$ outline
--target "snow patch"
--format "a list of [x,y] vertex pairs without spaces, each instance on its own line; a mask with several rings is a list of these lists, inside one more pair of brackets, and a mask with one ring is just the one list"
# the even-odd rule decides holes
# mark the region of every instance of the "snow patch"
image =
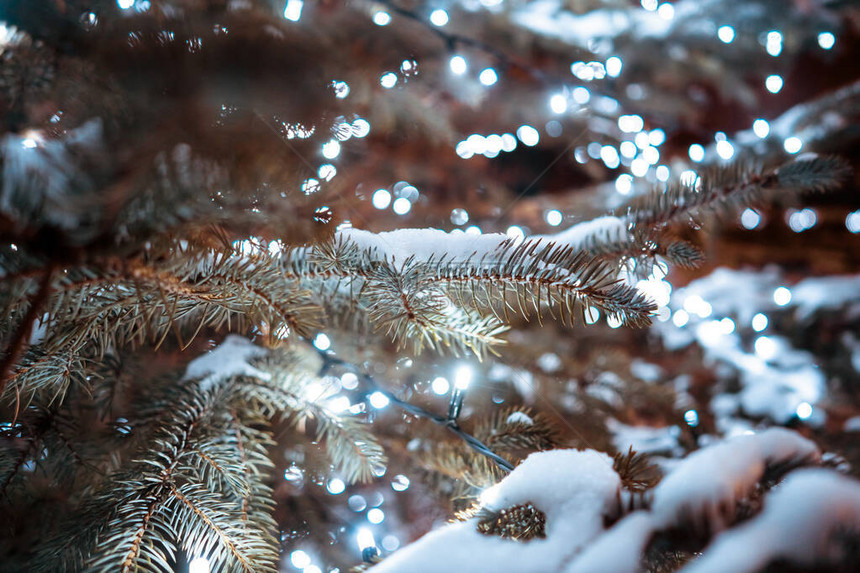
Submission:
[[691,523],[706,523],[711,531],[720,531],[727,526],[726,519],[733,517],[733,510],[726,516],[725,509],[735,507],[735,502],[753,489],[763,476],[768,466],[816,461],[820,459],[820,453],[814,443],[789,430],[781,428],[771,428],[759,434],[740,436],[692,453],[673,471],[667,475],[655,489],[651,510],[658,528],[667,528]]
[[563,570],[576,554],[603,531],[604,516],[615,515],[618,510],[616,497],[621,483],[608,456],[594,451],[555,450],[532,454],[499,483],[485,491],[481,498],[483,506],[496,510],[530,502],[546,514],[546,538],[522,542],[478,533],[475,520],[448,525],[429,533],[414,543],[396,552],[370,570],[374,573],[408,572],[413,573],[434,573],[447,570],[455,570],[461,573],[483,573],[490,570],[499,573],[543,573]]
[[802,566],[820,565],[839,557],[838,547],[834,546],[832,536],[841,529],[843,533],[860,531],[860,484],[829,470],[817,469],[804,469],[791,473],[780,487],[767,496],[763,511],[748,522],[719,535],[705,551],[703,556],[683,569],[682,573],[721,573],[729,570],[735,573],[750,573],[761,570],[765,565],[779,559],[785,559]]
[[267,381],[271,379],[271,374],[262,371],[248,364],[251,359],[264,356],[268,351],[237,335],[228,335],[221,344],[207,353],[191,361],[183,378],[184,380],[201,379],[199,383],[201,390],[208,391],[226,379],[241,375],[252,377]]

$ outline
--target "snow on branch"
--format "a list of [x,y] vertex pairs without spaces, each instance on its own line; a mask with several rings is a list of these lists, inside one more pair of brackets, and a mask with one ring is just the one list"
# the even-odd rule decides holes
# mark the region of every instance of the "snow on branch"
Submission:
[[752,493],[768,470],[783,469],[819,461],[820,453],[814,443],[789,430],[781,428],[772,428],[758,434],[739,436],[691,454],[655,488],[651,508],[656,526],[663,529],[691,525],[712,532],[719,531],[730,525],[735,516],[737,502]]
[[501,573],[544,573],[548,571],[561,571],[573,556],[603,531],[604,519],[614,516],[619,511],[617,493],[620,486],[619,477],[612,468],[612,460],[606,455],[594,451],[555,450],[532,454],[498,484],[485,491],[481,498],[482,507],[496,510],[530,503],[546,515],[546,537],[523,542],[479,533],[475,519],[448,525],[430,533],[411,545],[398,551],[370,570],[374,573],[403,572],[418,573],[454,570],[464,573],[476,573],[490,571]]
[[210,390],[221,382],[230,378],[241,375],[254,377],[267,381],[271,379],[271,374],[260,370],[249,363],[252,359],[265,356],[266,352],[264,348],[255,345],[250,341],[238,335],[228,335],[222,344],[203,355],[193,360],[188,364],[184,379],[200,379],[200,388],[204,391]]
[[844,548],[840,547],[839,536],[856,536],[860,530],[860,484],[831,471],[820,469],[803,469],[787,477],[783,484],[766,498],[764,510],[749,522],[719,535],[699,559],[683,569],[681,573],[721,573],[728,570],[737,573],[753,573],[778,560],[786,560],[801,566],[813,566],[835,561],[844,555]]
[[[453,569],[465,572],[531,573],[558,571],[565,573],[636,573],[646,548],[656,533],[690,525],[704,533],[712,534],[732,525],[739,501],[755,493],[757,487],[798,466],[820,461],[819,451],[813,443],[790,430],[775,427],[759,434],[737,437],[688,455],[655,489],[649,511],[634,511],[606,529],[622,512],[622,482],[609,457],[596,451],[553,450],[532,454],[500,482],[482,493],[477,517],[435,530],[371,568],[374,573],[406,571],[419,573]],[[775,495],[770,508],[747,527],[769,531],[774,523],[794,520],[801,545],[812,548],[823,546],[822,536],[815,532],[816,523],[829,532],[835,523],[853,525],[860,516],[860,486],[817,472],[797,474],[816,478],[797,478]],[[537,535],[524,542],[506,538],[501,527],[491,529],[496,535],[484,534],[480,515],[523,514],[522,508],[540,511],[545,517],[545,537]],[[817,487],[824,510],[816,514],[814,502],[803,506],[813,525],[802,525],[803,520],[789,519],[783,514],[803,492]],[[857,500],[853,513],[840,515],[829,508],[844,490],[848,500]],[[765,555],[792,557],[783,541],[771,540]],[[716,566],[694,572],[755,570]],[[829,480],[838,486],[831,497],[823,496],[829,487],[819,485]],[[741,537],[729,537],[732,552]]]

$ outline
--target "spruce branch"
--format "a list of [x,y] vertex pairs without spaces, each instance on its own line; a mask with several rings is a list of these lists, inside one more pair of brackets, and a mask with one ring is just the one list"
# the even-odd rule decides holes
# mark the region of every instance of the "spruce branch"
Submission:
[[739,161],[727,166],[714,166],[686,182],[673,182],[662,189],[633,200],[627,206],[627,219],[634,229],[638,227],[649,229],[661,228],[685,218],[692,219],[707,213],[760,203],[767,199],[784,199],[776,193],[794,195],[805,192],[824,192],[839,188],[851,171],[843,159],[832,157],[811,155],[800,157],[779,167],[763,168],[753,163]]
[[501,247],[498,253],[475,260],[429,262],[427,272],[430,280],[443,282],[450,289],[453,298],[463,305],[469,305],[482,312],[489,312],[501,319],[508,320],[510,311],[528,320],[533,312],[541,322],[545,306],[554,318],[572,324],[576,315],[583,313],[588,306],[594,306],[630,325],[642,326],[649,323],[655,307],[641,292],[619,280],[614,267],[570,246],[554,243],[545,243],[538,239],[520,243],[508,242]]
[[54,268],[49,266],[45,271],[39,282],[37,290],[28,302],[28,307],[22,319],[19,323],[0,363],[0,396],[2,396],[11,377],[11,371],[21,356],[29,339],[35,323],[43,307],[49,298],[54,274]]

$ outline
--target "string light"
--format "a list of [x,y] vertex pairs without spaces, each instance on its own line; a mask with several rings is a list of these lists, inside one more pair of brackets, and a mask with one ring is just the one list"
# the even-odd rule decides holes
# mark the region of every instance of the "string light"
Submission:
[[796,414],[799,419],[804,420],[808,419],[812,416],[813,412],[813,407],[807,402],[802,402],[797,406],[796,410]]
[[335,140],[331,140],[322,146],[322,152],[323,156],[327,159],[335,159],[339,155],[341,150],[341,146],[339,142]]
[[316,335],[313,341],[313,345],[318,349],[322,351],[328,350],[331,346],[331,342],[329,337],[324,333],[320,333]]
[[613,56],[608,58],[605,65],[606,72],[609,76],[614,78],[619,76],[622,70],[623,62],[618,56]]
[[627,174],[621,174],[616,180],[615,185],[616,191],[622,195],[627,195],[631,192],[633,179],[631,175]]
[[391,15],[384,11],[376,11],[373,16],[372,19],[375,24],[382,27],[388,25],[391,21]]
[[387,72],[381,76],[380,81],[381,86],[386,89],[392,89],[396,84],[398,79],[396,74],[392,72]]
[[290,561],[293,566],[299,569],[303,569],[311,565],[312,559],[305,551],[301,550],[294,550],[290,555]]
[[834,35],[830,32],[823,32],[818,35],[817,41],[819,45],[822,49],[829,50],[833,48],[835,44],[836,39]]
[[283,14],[285,19],[295,22],[297,22],[300,20],[303,7],[303,0],[288,0]]
[[761,220],[761,216],[754,210],[750,208],[746,208],[741,215],[741,223],[744,228],[750,230],[754,229],[760,224]]
[[491,68],[486,68],[480,72],[479,77],[479,81],[485,86],[491,86],[498,82],[498,76],[495,70]]
[[768,324],[768,317],[762,313],[758,313],[753,316],[751,323],[752,328],[755,332],[759,332],[763,331],[767,328]]
[[545,219],[548,224],[552,226],[556,226],[560,225],[563,219],[563,214],[557,209],[546,211],[545,215]]
[[860,233],[860,210],[849,213],[846,217],[845,222],[846,227],[848,231],[854,234]]
[[450,383],[446,378],[442,377],[438,377],[433,380],[431,384],[431,388],[434,393],[438,395],[443,395],[447,394],[450,389]]
[[371,405],[372,406],[377,409],[382,409],[388,406],[391,400],[384,394],[381,392],[377,391],[370,394],[368,399]]
[[769,124],[766,120],[762,119],[756,119],[753,123],[753,131],[755,135],[762,139],[766,138],[770,132],[770,128]]
[[125,10],[130,8],[134,5],[135,1],[136,0],[117,0],[117,4],[119,8]]
[[452,72],[456,75],[461,75],[465,74],[468,69],[468,64],[464,57],[459,55],[455,55],[450,59],[449,63],[449,67]]
[[387,208],[391,202],[391,194],[388,190],[384,189],[377,189],[372,196],[372,203],[374,207],[381,210]]
[[782,88],[784,83],[782,77],[778,75],[774,74],[768,76],[765,81],[765,85],[767,90],[775,94],[779,92]]
[[703,146],[699,144],[693,144],[689,147],[688,154],[691,160],[697,163],[703,161],[705,156],[705,150]]
[[781,286],[774,290],[773,299],[776,304],[780,306],[785,306],[790,303],[791,299],[791,291],[787,287]]
[[717,33],[719,39],[723,42],[727,44],[731,43],[735,37],[735,31],[733,27],[728,25],[724,25],[719,27]]
[[445,10],[441,9],[437,9],[430,13],[430,22],[434,25],[438,27],[445,26],[449,22],[449,18],[448,14]]
[[329,493],[333,495],[338,495],[344,492],[346,487],[344,481],[338,478],[333,478],[327,483],[326,488]]
[[560,94],[554,94],[550,99],[550,109],[554,112],[552,113],[560,114],[564,113],[568,109],[567,99],[564,95]]
[[797,154],[801,149],[803,144],[801,139],[795,136],[785,138],[784,145],[783,143],[785,151],[791,154]]
[[768,54],[775,57],[780,55],[782,51],[782,45],[783,37],[781,33],[777,31],[771,31],[767,33],[765,47]]
[[533,147],[539,143],[540,135],[538,131],[533,127],[529,125],[521,125],[516,132],[517,137],[525,146]]
[[730,160],[734,155],[734,148],[731,143],[725,140],[721,140],[716,142],[716,149],[718,156],[724,160]]
[[400,197],[395,199],[393,203],[392,208],[395,213],[399,215],[404,215],[408,213],[411,209],[412,204],[406,197]]

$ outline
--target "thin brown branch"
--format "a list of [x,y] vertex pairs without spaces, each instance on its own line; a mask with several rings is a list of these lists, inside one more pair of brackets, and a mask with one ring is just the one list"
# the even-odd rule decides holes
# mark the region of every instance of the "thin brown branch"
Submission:
[[54,266],[49,266],[44,272],[37,291],[30,299],[30,306],[22,321],[18,326],[8,347],[0,366],[0,395],[2,395],[8,383],[12,377],[12,370],[22,355],[31,336],[32,330],[42,308],[50,295],[54,272]]

